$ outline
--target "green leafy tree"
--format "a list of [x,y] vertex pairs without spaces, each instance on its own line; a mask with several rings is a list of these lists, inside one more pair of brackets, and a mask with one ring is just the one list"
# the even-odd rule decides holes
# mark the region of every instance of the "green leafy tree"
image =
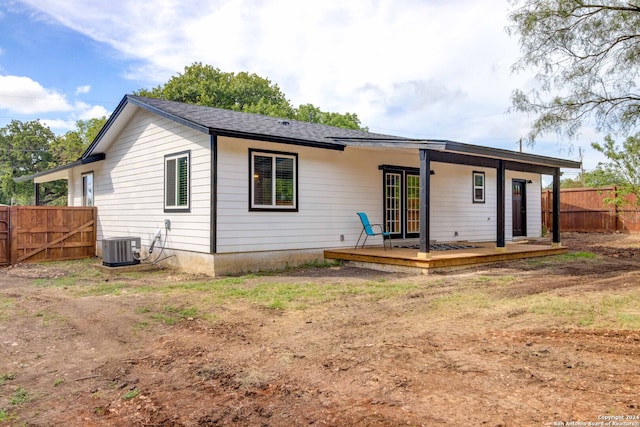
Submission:
[[77,120],[75,129],[67,132],[63,135],[58,136],[50,145],[50,151],[53,157],[53,162],[52,167],[71,163],[79,159],[102,128],[108,119],[104,116],[100,118],[94,118],[86,120]]
[[294,112],[292,118],[296,120],[322,124],[337,127],[360,130],[367,130],[366,128],[362,127],[359,119],[356,114],[348,113],[341,114],[339,113],[323,112],[317,107],[311,104],[301,104]]
[[[567,178],[561,179],[560,186],[561,190],[562,189],[582,188],[583,184],[580,178],[581,177],[575,178],[577,179]],[[553,188],[553,184],[552,183],[547,186],[548,190]]]
[[604,144],[592,143],[592,147],[606,156],[608,161],[599,165],[598,168],[603,175],[611,177],[616,180],[607,185],[617,184],[617,191],[615,196],[604,201],[621,207],[632,205],[637,209],[640,205],[640,134],[626,138],[620,147],[617,145],[610,135],[605,138]]
[[509,16],[512,25],[507,28],[508,33],[519,37],[522,56],[513,66],[515,71],[534,70],[539,86],[529,91],[515,90],[512,95],[512,110],[528,113],[536,117],[527,138],[531,144],[541,133],[552,131],[570,138],[575,137],[584,123],[592,121],[599,131],[623,134],[636,127],[640,118],[640,96],[637,89],[640,59],[640,6],[637,1],[619,0],[596,0],[588,2],[581,0],[510,0],[514,7]]
[[[592,171],[586,171],[580,174],[575,178],[565,178],[561,180],[561,189],[576,188],[599,188],[615,186],[620,186],[624,184],[624,179],[614,170],[601,163]],[[551,183],[548,188],[553,188],[553,184]]]
[[56,138],[51,130],[37,121],[22,122],[17,120],[12,120],[8,125],[0,129],[0,203],[7,204],[31,204],[33,200],[33,184],[29,182],[15,182],[13,178],[38,172],[48,169],[53,163],[53,158],[49,150],[49,144]]
[[277,84],[273,84],[270,80],[257,75],[244,72],[235,73],[222,71],[217,68],[197,62],[185,68],[184,73],[171,77],[168,82],[151,89],[141,89],[133,93],[137,95],[232,110],[324,124],[346,128],[366,130],[362,127],[359,119],[356,114],[350,113],[345,114],[324,112],[311,104],[304,104],[297,108],[293,107]]
[[625,181],[618,172],[607,166],[601,163],[593,171],[585,172],[583,177],[584,187],[591,188],[599,188],[613,186],[623,186]]
[[[0,129],[0,203],[9,204],[29,205],[34,203],[33,181],[15,182],[13,178],[29,175],[55,167],[71,163],[79,159],[84,151],[106,122],[106,117],[92,119],[76,121],[76,129],[58,137],[47,127],[37,120],[26,122],[14,120],[5,127]],[[39,204],[48,205],[67,205],[67,180],[60,180],[41,184]]]

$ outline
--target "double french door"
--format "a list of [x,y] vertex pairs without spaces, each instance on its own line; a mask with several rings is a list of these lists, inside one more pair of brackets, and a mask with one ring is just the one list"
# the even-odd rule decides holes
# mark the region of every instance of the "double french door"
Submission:
[[420,230],[419,226],[420,208],[420,183],[419,170],[411,168],[384,169],[384,223],[393,238],[408,238],[419,237]]

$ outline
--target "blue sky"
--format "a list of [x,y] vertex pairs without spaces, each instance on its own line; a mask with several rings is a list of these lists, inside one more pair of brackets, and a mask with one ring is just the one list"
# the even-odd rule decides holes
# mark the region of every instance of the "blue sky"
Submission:
[[[519,56],[517,41],[505,33],[509,3],[505,0],[360,0],[346,3],[342,0],[305,1],[289,0],[158,0],[151,2],[124,0],[108,2],[93,0],[3,0],[0,4],[0,127],[13,120],[41,120],[59,134],[72,128],[76,120],[110,114],[125,94],[162,84],[194,62],[209,64],[226,71],[250,71],[277,83],[293,104],[311,103],[327,111],[355,112],[372,131],[411,137],[443,139],[515,150],[530,126],[530,119],[520,114],[506,113],[513,89],[526,89],[535,83],[531,75],[511,73],[510,68]],[[578,160],[578,147],[583,147],[585,169],[593,169],[601,158],[589,146],[603,138],[587,127],[570,152],[569,144],[550,135],[523,151]]]

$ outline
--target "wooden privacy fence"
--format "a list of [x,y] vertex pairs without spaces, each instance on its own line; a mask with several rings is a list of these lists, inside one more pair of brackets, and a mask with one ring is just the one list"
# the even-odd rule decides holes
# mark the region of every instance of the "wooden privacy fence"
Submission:
[[0,206],[0,264],[18,264],[16,263],[77,259],[94,257],[96,249],[96,235],[97,209],[93,207],[82,207]]
[[[617,191],[615,187],[598,188],[564,189],[560,190],[560,231],[589,232],[640,232],[640,213],[635,208],[627,207],[621,208],[605,203],[605,199],[614,197]],[[553,230],[553,194],[551,190],[544,190],[542,194],[542,225],[548,230]],[[630,196],[629,201],[635,204],[635,200]]]

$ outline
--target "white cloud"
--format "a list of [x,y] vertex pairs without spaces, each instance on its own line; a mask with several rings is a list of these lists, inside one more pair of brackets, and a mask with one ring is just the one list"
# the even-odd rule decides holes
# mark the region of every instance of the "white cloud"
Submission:
[[74,105],[74,110],[65,118],[58,118],[40,119],[39,121],[57,133],[63,133],[76,128],[76,122],[79,120],[86,120],[110,115],[110,112],[106,110],[103,106],[97,105],[92,105],[82,102],[76,102]]
[[44,88],[37,82],[27,77],[21,76],[0,76],[0,108],[14,113],[25,114],[33,114],[53,112],[62,112],[72,110],[72,106],[68,103],[64,95],[54,90]]
[[77,95],[82,94],[86,94],[90,92],[91,90],[91,85],[84,85],[76,88],[75,94]]
[[[44,88],[38,83],[27,77],[17,76],[0,76],[0,110],[6,110],[10,113],[32,116],[37,114],[42,115],[53,115],[57,113],[66,113],[67,118],[44,118],[39,120],[56,132],[65,132],[75,128],[76,121],[105,116],[109,116],[110,112],[101,105],[93,105],[83,102],[76,102],[72,104],[66,100],[65,95],[53,90]],[[75,93],[88,93],[90,86],[80,86]]]
[[106,110],[103,106],[97,105],[90,105],[82,102],[78,102],[74,104],[76,112],[73,114],[80,120],[87,120],[92,118],[96,118],[104,116],[109,116],[110,112]]
[[53,119],[40,119],[39,122],[48,127],[53,131],[58,134],[66,133],[68,131],[75,129],[75,120]]

